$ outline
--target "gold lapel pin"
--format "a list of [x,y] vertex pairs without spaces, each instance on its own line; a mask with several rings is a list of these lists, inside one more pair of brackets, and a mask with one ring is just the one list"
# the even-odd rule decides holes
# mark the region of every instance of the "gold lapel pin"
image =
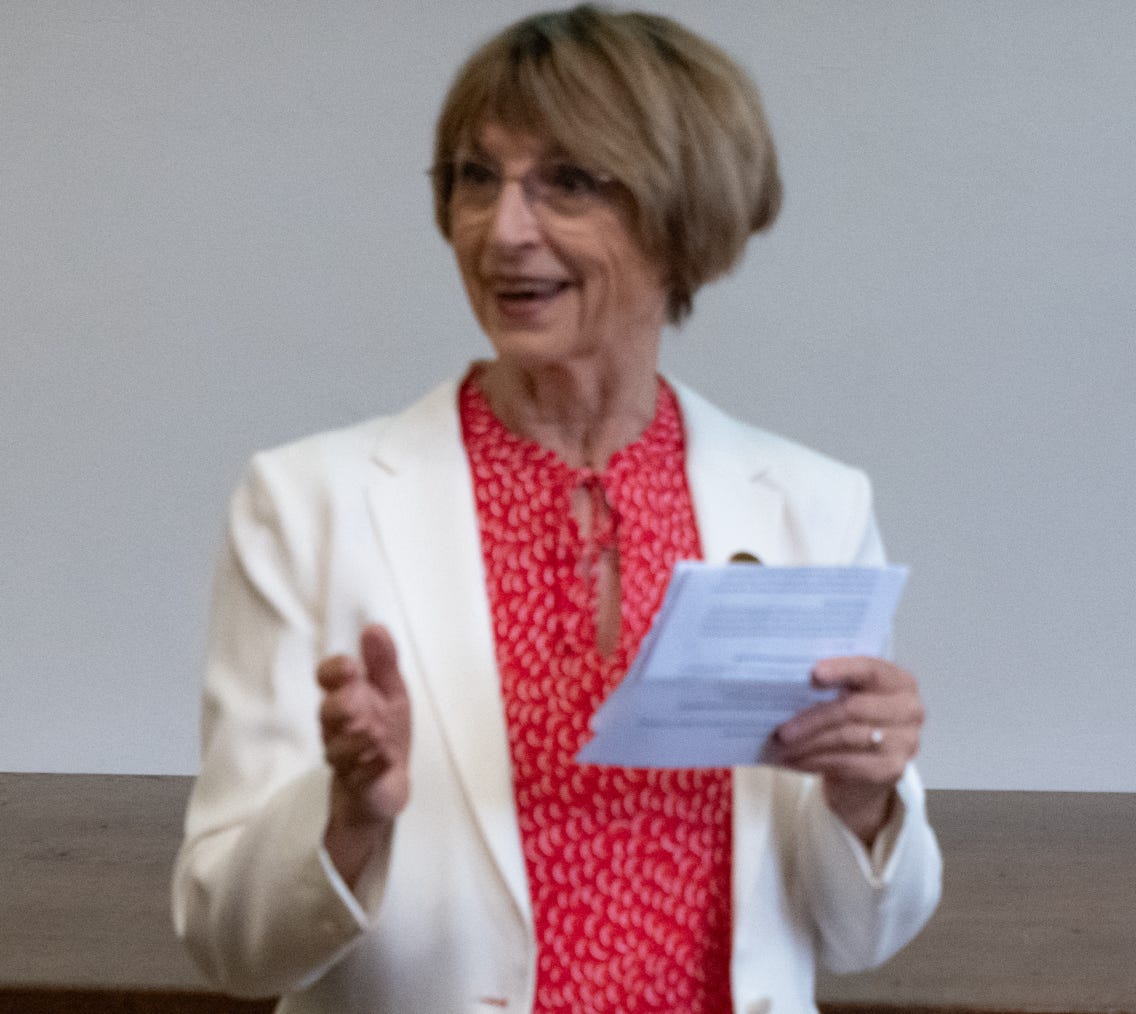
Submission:
[[729,563],[761,564],[762,562],[758,556],[746,551],[737,551],[730,556]]

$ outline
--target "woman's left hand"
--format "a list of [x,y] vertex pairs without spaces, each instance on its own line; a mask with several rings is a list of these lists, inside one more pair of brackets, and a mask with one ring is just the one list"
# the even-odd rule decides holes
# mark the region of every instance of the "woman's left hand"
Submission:
[[909,672],[887,661],[868,657],[825,658],[813,670],[813,685],[840,689],[838,699],[812,706],[781,725],[776,733],[773,760],[784,767],[822,775],[827,804],[862,841],[869,845],[891,815],[896,785],[909,761],[917,754],[925,714],[916,680]]

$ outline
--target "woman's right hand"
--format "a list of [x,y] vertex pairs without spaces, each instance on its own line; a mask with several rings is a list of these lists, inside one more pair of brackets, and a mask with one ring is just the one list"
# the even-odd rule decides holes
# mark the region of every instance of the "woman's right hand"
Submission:
[[362,630],[359,658],[341,654],[322,660],[316,674],[324,695],[319,717],[326,758],[333,770],[329,820],[324,842],[330,856],[345,881],[352,887],[378,844],[388,838],[395,818],[409,800],[409,757],[411,737],[410,701],[399,670],[396,650],[388,630],[376,623]]

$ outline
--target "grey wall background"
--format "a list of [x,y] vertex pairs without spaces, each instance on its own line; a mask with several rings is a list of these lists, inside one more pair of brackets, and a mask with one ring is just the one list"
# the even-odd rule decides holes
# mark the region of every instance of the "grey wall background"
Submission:
[[[398,407],[487,350],[467,310],[445,246],[432,229],[425,176],[433,116],[452,71],[474,42],[534,6],[520,2],[161,3],[7,0],[0,19],[0,770],[190,774],[197,764],[197,694],[209,581],[228,493],[253,449]],[[897,630],[898,655],[920,675],[930,712],[921,767],[932,787],[1136,790],[1134,443],[1136,228],[1136,16],[1125,2],[659,2],[652,4],[724,44],[761,84],[782,157],[788,202],[775,232],[753,244],[740,271],[701,296],[692,323],[668,338],[664,365],[738,414],[869,468],[891,554],[914,568]]]

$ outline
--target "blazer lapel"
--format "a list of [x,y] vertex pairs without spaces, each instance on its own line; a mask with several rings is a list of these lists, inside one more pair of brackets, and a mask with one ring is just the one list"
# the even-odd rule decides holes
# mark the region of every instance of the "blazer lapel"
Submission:
[[399,647],[412,655],[451,750],[453,764],[485,842],[494,857],[522,918],[531,927],[531,907],[517,823],[509,753],[472,490],[456,407],[456,386],[449,382],[394,419],[379,440],[374,452],[375,470],[370,486],[371,507],[382,552],[386,555],[413,643]]
[[[801,563],[805,555],[799,539],[795,537],[791,513],[777,477],[776,455],[767,445],[768,435],[729,417],[691,390],[672,382],[681,402],[685,429],[687,470],[705,560],[710,563],[726,563],[736,552],[748,552],[769,566]],[[768,767],[744,767],[735,769],[733,780],[734,830],[732,885],[735,912],[742,912],[751,906],[752,892],[769,847],[770,826],[768,801],[773,790]]]
[[681,384],[669,381],[679,396],[684,419],[687,471],[705,560],[710,563],[725,563],[737,552],[750,553],[766,564],[783,565],[795,562],[800,555],[782,493],[773,476],[770,457],[762,451],[760,431],[742,425]]

